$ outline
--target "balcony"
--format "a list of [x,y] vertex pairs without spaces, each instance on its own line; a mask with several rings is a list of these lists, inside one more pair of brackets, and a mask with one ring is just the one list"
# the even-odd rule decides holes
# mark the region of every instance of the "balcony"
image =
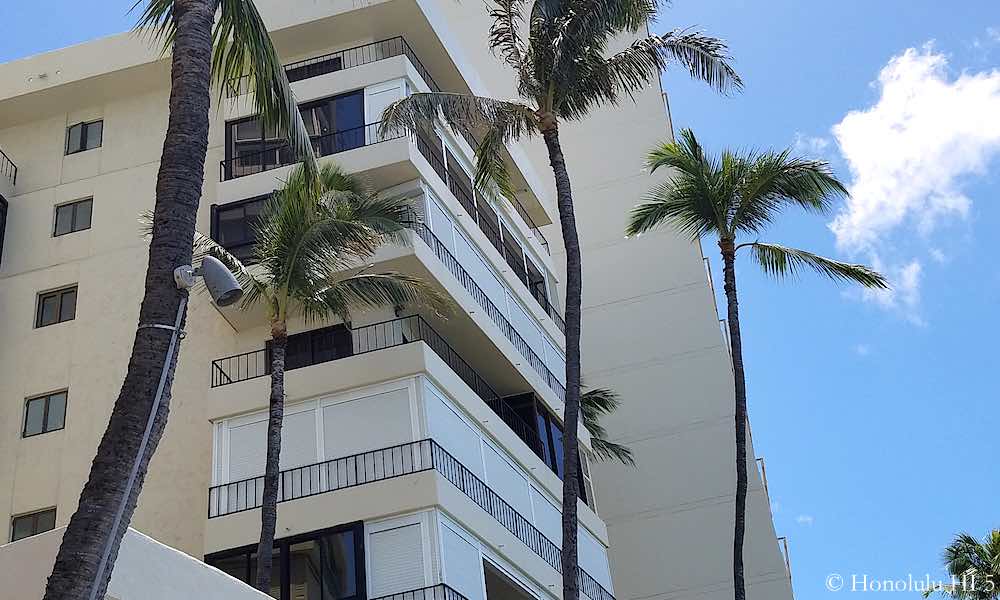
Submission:
[[556,395],[561,400],[565,401],[565,387],[557,377],[550,371],[545,362],[524,339],[506,317],[503,311],[496,306],[488,295],[455,257],[444,243],[440,241],[430,229],[418,223],[414,228],[415,232],[431,250],[438,259],[472,297],[527,362],[531,368]]
[[[429,471],[435,471],[557,571],[561,572],[560,548],[462,463],[431,438],[375,450],[282,471],[279,476],[279,503],[285,502]],[[209,491],[209,519],[259,508],[262,502],[263,476],[211,487]],[[614,600],[614,596],[583,569],[577,568],[581,591],[592,600]]]
[[[350,329],[339,325],[289,337],[308,336],[294,346],[309,348],[307,352],[288,357],[286,371],[418,342],[424,342],[484,401],[537,456],[544,459],[546,449],[535,428],[518,415],[484,378],[459,355],[450,344],[420,316],[411,316]],[[265,376],[271,372],[269,352],[267,348],[214,360],[211,369],[211,387],[215,388]]]
[[[565,322],[558,310],[549,301],[544,275],[532,262],[516,240],[516,236],[511,233],[485,198],[483,192],[476,189],[454,156],[435,132],[419,131],[414,137],[417,149],[456,198],[465,211],[470,216],[492,245],[499,253],[517,278],[544,311],[553,321],[561,332],[565,333]],[[542,247],[549,253],[549,245],[537,226],[518,201],[514,198],[510,201],[517,214],[524,220],[524,228],[531,232]],[[473,139],[470,144],[475,148]]]
[[14,162],[0,148],[0,197],[13,194],[13,190],[16,183],[18,168]]
[[[286,142],[260,151],[243,154],[220,162],[220,180],[225,181],[296,164],[300,161],[295,157]],[[317,158],[323,157],[404,137],[403,135],[385,136],[378,135],[379,121],[362,126],[311,137],[312,146]]]

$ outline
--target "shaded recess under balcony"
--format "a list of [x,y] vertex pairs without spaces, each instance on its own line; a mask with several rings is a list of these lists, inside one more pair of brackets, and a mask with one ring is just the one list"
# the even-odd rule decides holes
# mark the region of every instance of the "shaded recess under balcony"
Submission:
[[[436,471],[558,572],[562,572],[560,548],[470,470],[434,440],[426,439],[285,470],[280,473],[278,502],[280,503],[428,471]],[[211,487],[209,491],[209,519],[261,507],[262,502],[263,476]],[[578,580],[582,592],[593,600],[614,600],[614,596],[587,572],[578,566]]]

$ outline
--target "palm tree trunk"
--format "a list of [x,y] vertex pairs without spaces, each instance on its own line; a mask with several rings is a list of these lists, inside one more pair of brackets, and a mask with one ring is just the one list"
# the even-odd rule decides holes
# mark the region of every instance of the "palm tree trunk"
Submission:
[[724,265],[724,289],[727,299],[730,342],[734,374],[735,394],[735,427],[737,484],[736,491],[733,557],[734,600],[745,600],[743,552],[745,529],[746,500],[748,483],[747,464],[747,411],[745,377],[743,364],[735,270],[735,249],[733,240],[722,239],[719,243]]
[[276,526],[281,444],[281,431],[283,419],[285,360],[287,344],[287,332],[285,323],[272,325],[271,362],[271,390],[270,394],[265,473],[261,514],[261,530],[258,548],[257,577],[256,587],[266,594],[271,592],[272,555]]
[[[173,334],[168,329],[144,327],[137,329],[125,378],[95,457],[88,478],[62,540],[44,596],[45,600],[87,600],[96,586],[95,598],[104,598],[120,544],[133,515],[148,467],[166,425],[176,357],[168,364],[164,389],[146,449],[138,461],[138,478],[126,498],[127,481],[140,447]],[[157,180],[153,223],[144,292],[139,315],[140,325],[174,325],[180,304],[188,292],[178,290],[173,277],[174,267],[190,264],[197,211],[202,191],[209,125],[211,37],[215,4],[213,0],[176,0],[174,12],[177,28],[172,50],[170,112]],[[103,576],[94,582],[110,535],[111,549]],[[119,527],[112,526],[122,501],[125,507]]]
[[542,131],[556,183],[557,199],[562,235],[566,253],[566,292],[565,323],[566,345],[566,384],[563,444],[563,484],[561,561],[563,586],[563,600],[579,600],[578,574],[578,519],[577,502],[579,495],[578,467],[579,463],[578,425],[580,404],[581,358],[580,353],[582,286],[581,252],[575,217],[570,180],[560,144],[557,127],[554,123]]

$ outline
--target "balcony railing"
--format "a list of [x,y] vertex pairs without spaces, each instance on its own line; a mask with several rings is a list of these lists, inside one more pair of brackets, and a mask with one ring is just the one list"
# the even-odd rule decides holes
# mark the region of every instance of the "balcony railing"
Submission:
[[6,177],[10,181],[10,185],[14,186],[16,183],[18,168],[14,162],[0,149],[0,176]]
[[445,584],[438,584],[436,585],[422,588],[383,596],[371,600],[468,600],[465,596]]
[[[220,162],[220,179],[224,181],[299,163],[300,159],[294,153],[286,142],[257,152],[244,153]],[[313,149],[318,158],[402,137],[403,135],[380,136],[378,132],[380,121],[362,126],[311,137]]]
[[[427,439],[281,471],[279,478],[278,503],[426,471],[435,470],[558,572],[562,571],[559,547],[463,464],[433,440]],[[260,507],[262,503],[263,476],[211,487],[209,491],[209,519]],[[614,596],[582,569],[578,568],[578,576],[581,589],[591,600],[614,600]]]
[[[430,88],[435,91],[441,91],[415,53],[402,36],[387,39],[342,50],[285,65],[286,76],[291,83],[342,70],[353,68],[398,56],[406,56]],[[245,76],[229,82],[226,91],[228,97],[235,97],[249,92],[249,78]]]
[[[508,426],[539,458],[544,455],[542,442],[536,430],[521,418],[478,372],[465,361],[440,334],[435,331],[423,318],[416,315],[360,327],[350,330],[352,349],[351,356],[358,355],[421,341],[427,344]],[[267,349],[253,351],[212,361],[212,388],[265,376],[271,371]],[[349,357],[342,356],[312,363],[316,364]]]
[[565,400],[565,388],[552,372],[548,368],[543,359],[539,357],[487,295],[441,241],[423,224],[415,224],[414,230],[424,242],[428,245],[438,258],[481,307],[530,365],[531,367],[556,394],[561,400]]

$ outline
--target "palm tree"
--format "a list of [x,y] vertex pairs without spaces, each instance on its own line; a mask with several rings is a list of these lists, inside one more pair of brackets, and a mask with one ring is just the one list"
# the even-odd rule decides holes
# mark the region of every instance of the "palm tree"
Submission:
[[636,463],[631,449],[624,445],[613,442],[607,439],[607,431],[600,422],[603,417],[612,414],[621,404],[620,397],[617,392],[604,388],[594,388],[582,393],[580,410],[582,423],[591,436],[591,445],[597,457],[603,460],[615,460],[631,467],[636,467]]
[[961,600],[995,600],[1000,597],[1000,530],[993,530],[980,542],[967,533],[958,534],[953,542],[946,547],[942,555],[943,562],[951,578],[951,583],[937,588],[925,590],[923,594],[925,598],[936,592]]
[[353,310],[399,306],[416,302],[428,303],[439,311],[447,309],[443,297],[417,278],[393,272],[376,274],[367,272],[370,259],[382,243],[404,243],[403,228],[411,222],[412,208],[409,199],[368,193],[357,179],[332,164],[324,164],[318,174],[320,196],[314,195],[307,170],[301,165],[292,172],[282,188],[267,202],[255,227],[256,241],[252,256],[257,265],[249,267],[207,237],[198,235],[196,251],[211,254],[223,262],[236,276],[245,292],[240,308],[249,309],[262,304],[266,308],[270,325],[271,381],[267,442],[256,587],[270,593],[272,552],[276,525],[280,452],[284,402],[284,380],[288,317],[300,315],[308,322],[339,317],[348,324]]
[[293,149],[316,172],[309,138],[277,55],[252,0],[150,0],[139,21],[139,27],[171,49],[171,76],[170,111],[155,191],[155,203],[144,293],[127,373],[73,516],[64,534],[44,595],[45,600],[103,599],[122,538],[134,512],[148,466],[166,424],[176,356],[173,351],[186,318],[187,290],[179,290],[174,279],[174,268],[191,264],[196,215],[202,191],[209,125],[209,109],[212,80],[224,81],[247,74],[256,108],[265,124],[286,132]]
[[735,423],[737,480],[733,562],[735,599],[745,599],[742,550],[745,527],[745,510],[747,487],[746,439],[747,421],[745,379],[739,321],[735,268],[736,251],[747,249],[766,274],[777,277],[793,276],[805,266],[834,280],[855,282],[870,288],[887,288],[886,280],[867,266],[840,262],[801,250],[755,241],[736,244],[739,237],[746,235],[755,237],[777,218],[781,210],[789,206],[822,213],[830,209],[834,200],[847,195],[845,187],[833,176],[827,163],[791,156],[790,151],[734,153],[726,150],[719,159],[706,156],[694,134],[687,128],[681,132],[681,140],[664,144],[649,153],[648,164],[652,172],[664,166],[671,169],[670,179],[652,190],[644,203],[633,209],[627,229],[627,235],[638,235],[665,223],[696,240],[703,236],[714,235],[718,240],[724,266],[725,291],[728,304],[728,322],[735,383]]
[[514,192],[504,165],[505,144],[540,134],[545,143],[555,182],[560,223],[566,256],[566,371],[564,465],[562,512],[563,543],[561,556],[564,599],[578,600],[577,561],[578,437],[581,362],[580,353],[582,280],[580,243],[576,223],[570,179],[559,137],[559,123],[583,120],[592,109],[614,104],[655,80],[670,61],[677,61],[694,76],[721,90],[742,85],[730,64],[723,41],[684,29],[639,39],[623,50],[607,56],[609,44],[622,35],[634,35],[643,30],[657,12],[659,0],[496,0],[492,0],[490,47],[515,72],[519,100],[504,100],[453,93],[417,93],[394,103],[385,109],[380,130],[385,135],[432,126],[440,114],[451,128],[482,134],[477,145],[476,185],[496,184],[501,194],[512,199]]

